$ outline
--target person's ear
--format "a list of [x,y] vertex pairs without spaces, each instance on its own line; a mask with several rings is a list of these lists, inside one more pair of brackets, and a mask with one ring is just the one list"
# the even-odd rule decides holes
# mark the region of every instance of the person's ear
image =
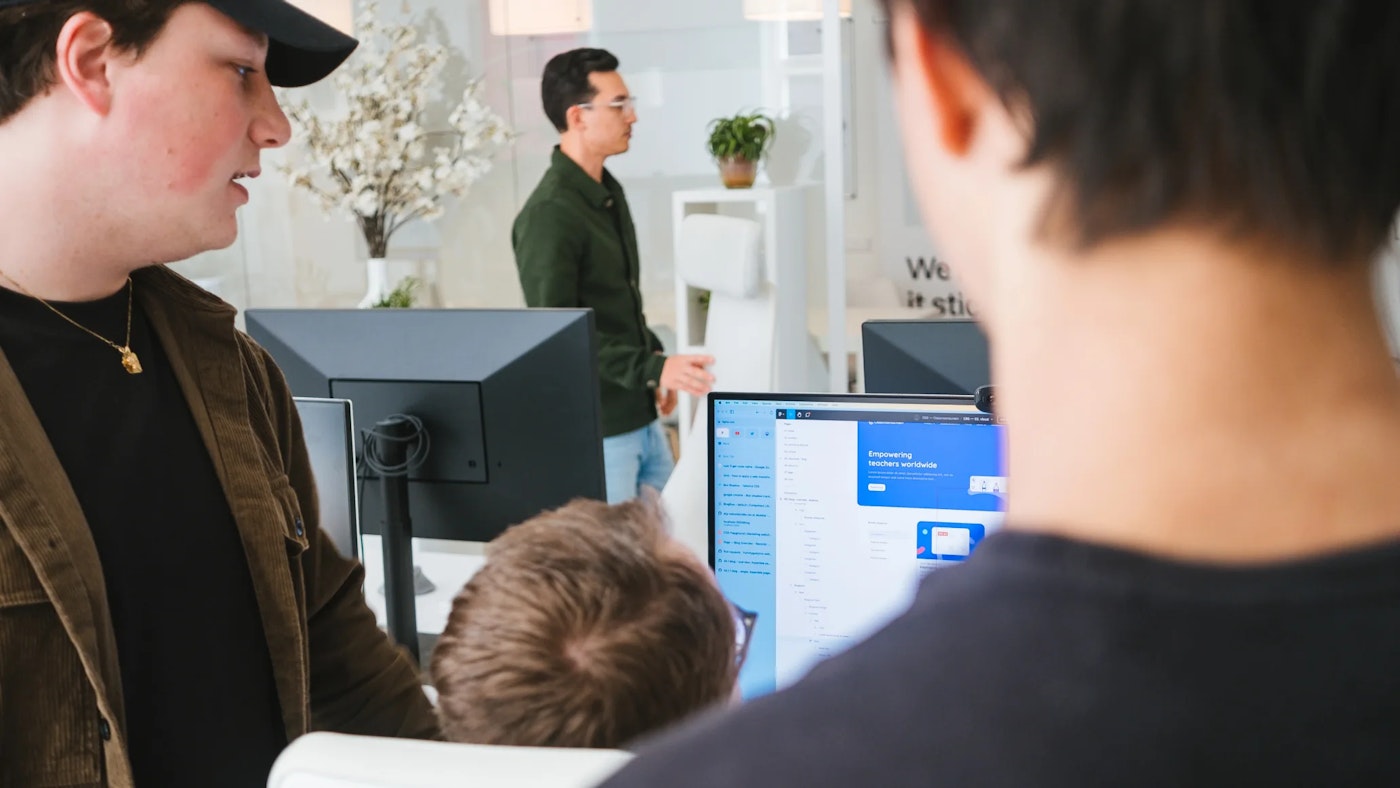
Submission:
[[113,45],[113,31],[109,22],[90,12],[80,12],[69,18],[60,32],[56,45],[55,75],[81,103],[97,114],[106,115],[112,104],[112,86],[109,69],[114,58],[122,53]]
[[891,21],[894,49],[897,57],[904,58],[907,65],[906,76],[917,81],[918,87],[927,97],[938,142],[951,156],[960,157],[967,154],[971,148],[984,102],[993,97],[990,89],[960,47],[949,36],[929,31],[920,22],[914,9],[906,2]]
[[583,108],[576,104],[570,106],[566,111],[566,126],[569,131],[579,131],[583,129],[585,125]]

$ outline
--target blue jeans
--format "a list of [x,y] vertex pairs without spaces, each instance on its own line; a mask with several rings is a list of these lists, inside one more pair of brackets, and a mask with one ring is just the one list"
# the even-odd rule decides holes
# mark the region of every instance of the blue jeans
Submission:
[[637,497],[643,485],[652,487],[658,491],[662,489],[674,469],[674,461],[669,443],[659,420],[637,430],[604,438],[603,445],[608,503],[619,503]]

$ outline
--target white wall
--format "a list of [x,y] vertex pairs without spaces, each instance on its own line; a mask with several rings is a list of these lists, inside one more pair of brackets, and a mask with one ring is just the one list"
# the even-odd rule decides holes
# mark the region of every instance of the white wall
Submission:
[[[761,108],[779,116],[779,138],[760,181],[811,183],[808,217],[809,302],[825,306],[825,249],[820,182],[825,169],[821,119],[818,23],[773,24],[744,21],[741,0],[594,0],[594,28],[584,35],[504,38],[488,34],[485,0],[413,0],[412,16],[423,22],[425,36],[456,48],[444,95],[458,95],[467,77],[483,76],[487,100],[522,134],[512,148],[498,153],[494,170],[465,198],[449,202],[446,216],[432,224],[411,224],[393,239],[392,254],[434,262],[443,302],[450,306],[516,306],[522,303],[508,237],[514,216],[544,170],[556,136],[539,105],[539,74],[550,55],[577,46],[602,46],[619,55],[631,89],[639,98],[639,122],[631,151],[608,162],[628,190],[643,256],[642,286],[652,322],[670,322],[672,307],[670,193],[677,189],[717,186],[716,174],[703,146],[707,121],[742,109]],[[911,249],[934,248],[921,234],[905,181],[889,94],[883,25],[872,0],[855,0],[853,18],[844,23],[849,85],[846,235],[849,302],[878,306],[913,289],[903,261]],[[306,197],[290,191],[276,168],[284,152],[265,153],[263,177],[251,185],[252,200],[239,217],[244,232],[235,247],[201,256],[176,267],[208,283],[236,306],[350,306],[364,288],[364,245],[350,219],[327,216]],[[1400,235],[1378,268],[1377,289],[1395,344],[1400,347]],[[334,92],[325,84],[304,90],[318,106],[334,106]],[[388,18],[402,18],[407,3],[387,3],[380,10]]]
[[[672,306],[670,195],[674,190],[717,186],[715,168],[704,149],[705,127],[711,118],[757,107],[781,116],[779,137],[772,158],[773,182],[819,184],[823,171],[820,76],[809,72],[786,80],[779,49],[809,52],[819,39],[817,22],[785,26],[744,21],[741,0],[594,0],[594,29],[582,35],[502,38],[488,34],[485,0],[414,0],[410,7],[428,39],[451,44],[460,54],[450,65],[445,95],[458,95],[466,78],[483,75],[487,101],[522,134],[512,149],[499,152],[493,171],[433,224],[410,224],[391,242],[391,256],[435,261],[442,300],[448,306],[514,306],[522,303],[508,238],[513,217],[547,166],[549,152],[557,137],[539,105],[539,74],[550,55],[577,46],[603,46],[618,55],[632,91],[639,97],[639,122],[630,152],[608,163],[627,189],[643,255],[642,286],[652,318],[668,321]],[[190,276],[219,278],[218,292],[237,306],[352,306],[364,288],[364,246],[351,219],[327,216],[307,198],[288,189],[277,167],[286,152],[271,152],[264,155],[264,175],[252,185],[252,202],[239,217],[244,231],[236,247],[179,265]],[[874,247],[880,209],[876,152],[886,114],[876,110],[883,98],[875,87],[885,68],[881,28],[873,20],[873,0],[857,0],[854,19],[845,24],[852,60],[850,75],[854,198],[848,201],[849,271],[859,281],[879,272]],[[808,220],[811,302],[824,305],[825,281],[821,189],[812,188]],[[329,111],[336,99],[328,84],[298,92]],[[379,13],[389,19],[402,18],[407,3],[384,3]]]

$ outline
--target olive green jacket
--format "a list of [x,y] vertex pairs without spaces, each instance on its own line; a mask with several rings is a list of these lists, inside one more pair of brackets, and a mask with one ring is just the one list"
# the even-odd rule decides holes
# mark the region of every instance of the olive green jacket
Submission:
[[639,285],[639,253],[632,217],[621,185],[604,169],[602,183],[596,181],[556,146],[549,168],[515,220],[512,237],[518,272],[528,307],[593,308],[598,341],[603,435],[612,436],[642,428],[657,419],[655,396],[665,358],[660,355],[661,343],[646,325]]
[[[363,598],[363,567],[340,555],[319,529],[316,492],[294,404],[282,376],[267,353],[234,327],[234,309],[162,267],[137,272],[134,291],[171,363],[212,459],[241,536],[265,630],[288,740],[314,729],[392,736],[435,737],[439,730],[410,658],[383,635]],[[8,362],[0,352],[0,786],[131,786],[119,668],[101,564],[84,516],[63,469]]]

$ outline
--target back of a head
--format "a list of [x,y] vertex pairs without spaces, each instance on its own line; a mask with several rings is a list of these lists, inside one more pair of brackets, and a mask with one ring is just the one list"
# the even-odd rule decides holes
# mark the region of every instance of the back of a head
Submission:
[[1400,45],[1400,4],[1365,0],[935,0],[883,0],[888,5],[909,5],[927,33],[949,37],[1025,126],[1030,140],[1025,165],[1048,164],[1058,174],[1058,188],[1045,216],[1044,228],[1081,247],[1170,225],[1209,226],[1229,238],[1290,250],[1295,257],[1353,265],[1370,261],[1383,244],[1400,204]]
[[529,746],[617,747],[730,697],[735,682],[735,636],[731,610],[704,566],[666,535],[658,503],[650,498],[612,506],[583,499],[511,528],[488,546],[488,561],[456,598],[446,629],[432,656],[432,675],[439,694],[439,712],[445,736],[454,741]]
[[619,66],[619,60],[607,50],[593,48],[579,48],[560,53],[547,62],[541,79],[541,94],[543,107],[546,115],[557,130],[562,133],[568,129],[566,114],[569,107],[592,100],[596,92],[588,80],[591,73],[615,72]]

